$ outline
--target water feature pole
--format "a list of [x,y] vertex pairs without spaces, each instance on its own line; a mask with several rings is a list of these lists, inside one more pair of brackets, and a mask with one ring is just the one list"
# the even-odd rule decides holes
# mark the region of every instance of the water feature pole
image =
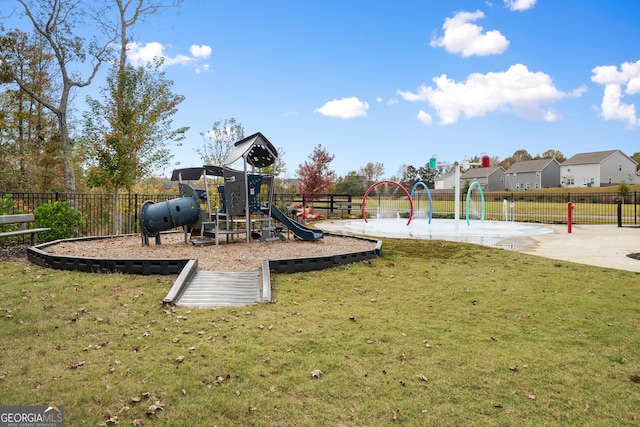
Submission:
[[[461,181],[460,166],[466,170],[471,166],[481,166],[487,169],[490,165],[490,159],[488,155],[483,153],[481,157],[481,163],[470,163],[465,156],[461,166],[459,162],[453,162],[455,173],[455,182],[454,195],[455,199],[454,210],[455,230],[459,231],[460,204],[460,179]],[[434,154],[429,161],[429,167],[432,169],[436,169],[438,164],[437,161],[437,156]],[[440,163],[441,166],[450,166],[450,163]]]

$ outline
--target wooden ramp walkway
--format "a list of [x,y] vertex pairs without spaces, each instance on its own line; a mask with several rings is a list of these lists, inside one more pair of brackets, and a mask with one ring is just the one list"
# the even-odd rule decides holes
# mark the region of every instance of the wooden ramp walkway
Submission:
[[237,306],[250,305],[261,300],[260,284],[261,271],[196,271],[176,302],[178,306],[207,308],[205,307]]

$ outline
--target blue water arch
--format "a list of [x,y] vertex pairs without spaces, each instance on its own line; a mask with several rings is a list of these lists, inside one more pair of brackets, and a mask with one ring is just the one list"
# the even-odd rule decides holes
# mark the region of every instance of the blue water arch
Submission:
[[413,200],[413,196],[416,189],[420,186],[422,186],[426,191],[428,196],[429,204],[429,214],[428,223],[430,224],[432,219],[433,211],[433,204],[431,194],[426,184],[422,182],[417,182],[413,187],[411,191],[410,196],[411,200]]
[[474,181],[469,187],[467,192],[466,205],[466,221],[468,226],[470,225],[469,216],[469,209],[470,199],[473,187],[476,185],[481,196],[481,222],[484,222],[485,212],[485,202],[484,193],[482,188],[478,181]]

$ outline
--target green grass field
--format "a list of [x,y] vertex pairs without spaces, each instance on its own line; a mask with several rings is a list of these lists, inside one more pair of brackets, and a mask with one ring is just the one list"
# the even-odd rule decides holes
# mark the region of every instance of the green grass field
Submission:
[[0,405],[64,405],[67,426],[127,425],[170,426],[385,426],[390,425],[425,426],[569,426],[637,426],[640,406],[640,276],[634,273],[562,262],[504,250],[450,242],[383,239],[383,258],[324,271],[274,276],[273,283],[275,303],[212,310],[164,307],[160,302],[172,284],[173,277],[102,275],[42,269],[28,263],[0,262],[1,297],[0,302]]

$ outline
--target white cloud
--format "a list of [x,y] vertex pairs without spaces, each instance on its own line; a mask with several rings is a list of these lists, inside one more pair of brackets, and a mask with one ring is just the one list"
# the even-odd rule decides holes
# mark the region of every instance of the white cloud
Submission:
[[483,56],[503,53],[507,48],[510,42],[499,31],[495,30],[484,32],[483,27],[473,24],[472,22],[485,17],[482,11],[470,12],[460,11],[451,18],[447,18],[443,24],[444,34],[442,37],[431,37],[430,46],[435,47],[444,47],[447,52],[458,54],[467,57],[474,55]]
[[128,50],[127,54],[129,62],[135,66],[141,66],[157,58],[163,58],[164,62],[164,66],[181,65],[195,65],[197,73],[208,70],[209,66],[206,64],[201,66],[199,60],[208,58],[211,53],[211,47],[204,45],[192,45],[190,48],[190,56],[182,54],[178,54],[172,57],[165,53],[167,47],[159,42],[148,42],[144,46],[134,42],[128,44]]
[[200,73],[209,71],[210,67],[210,65],[208,64],[204,64],[200,67],[197,67],[195,70],[195,72],[199,74]]
[[190,52],[193,57],[206,59],[211,55],[212,51],[211,47],[206,45],[192,45],[190,48]]
[[388,105],[395,105],[399,103],[398,99],[396,98],[391,98],[385,103]]
[[569,93],[559,91],[554,85],[550,76],[541,72],[531,72],[525,65],[515,64],[506,71],[483,74],[478,73],[470,74],[465,82],[457,82],[448,78],[446,74],[433,78],[436,87],[420,86],[416,92],[404,91],[396,91],[405,101],[426,101],[437,111],[441,124],[452,124],[457,122],[463,113],[467,118],[484,116],[488,113],[496,110],[517,115],[532,120],[553,121],[561,119],[560,113],[547,108],[548,105],[558,102],[566,97],[578,97],[584,92],[585,88],[579,88]]
[[[590,78],[593,82],[601,84],[605,86],[600,113],[605,120],[617,120],[626,121],[628,129],[634,129],[640,126],[640,119],[636,115],[635,105],[623,102],[625,95],[629,96],[633,95],[640,94],[640,60],[634,63],[625,62],[621,66],[619,71],[617,66],[598,66],[592,69],[593,76]],[[625,85],[625,91],[621,90]]]
[[356,97],[351,97],[349,98],[335,99],[326,103],[321,107],[314,110],[325,116],[334,117],[344,119],[349,119],[366,116],[369,105],[367,102],[361,101]]
[[417,117],[419,121],[423,123],[426,126],[431,126],[433,119],[432,121],[432,116],[426,112],[422,110],[419,110]]
[[505,5],[512,11],[523,11],[532,8],[535,4],[537,0],[504,0]]

